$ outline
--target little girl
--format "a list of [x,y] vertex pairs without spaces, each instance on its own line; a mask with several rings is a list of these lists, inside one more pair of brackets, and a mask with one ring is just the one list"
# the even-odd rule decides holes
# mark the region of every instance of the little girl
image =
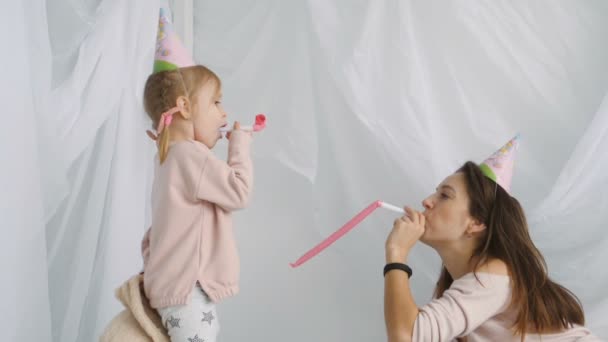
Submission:
[[220,128],[226,126],[226,114],[221,105],[221,82],[215,73],[203,66],[194,64],[177,38],[165,13],[161,11],[154,73],[147,80],[144,93],[144,105],[157,133],[147,132],[157,143],[158,148],[152,192],[152,223],[142,242],[142,251],[144,262],[144,289],[152,307],[158,311],[172,341],[189,342],[216,341],[219,327],[215,303],[238,292],[239,260],[232,229],[231,211],[246,207],[252,186],[252,163],[250,157],[251,134],[240,130],[239,122],[235,122],[229,141],[228,162],[223,161],[215,157],[211,150],[221,137]]

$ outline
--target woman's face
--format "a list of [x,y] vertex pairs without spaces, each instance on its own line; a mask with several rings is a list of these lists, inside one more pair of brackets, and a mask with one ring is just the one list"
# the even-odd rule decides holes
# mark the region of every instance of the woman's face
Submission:
[[451,243],[463,239],[467,237],[467,230],[475,221],[471,216],[469,210],[469,197],[466,189],[465,178],[463,173],[458,172],[451,175],[441,182],[434,193],[424,199],[422,203],[425,209],[424,214],[426,220],[425,231],[420,241],[430,246],[434,247]]

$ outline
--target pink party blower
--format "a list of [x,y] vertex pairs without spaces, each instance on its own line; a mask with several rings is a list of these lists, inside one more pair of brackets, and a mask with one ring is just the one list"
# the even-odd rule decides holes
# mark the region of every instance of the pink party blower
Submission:
[[[266,116],[263,114],[257,114],[255,118],[255,122],[253,126],[242,126],[240,129],[244,131],[255,132],[257,132],[263,130],[266,126]],[[220,128],[220,132],[226,133],[232,131],[232,128],[228,127],[222,127],[224,128]]]
[[291,268],[296,268],[315,256],[346,234],[378,208],[382,207],[383,208],[403,214],[404,210],[396,206],[380,201],[375,201],[356,215],[343,226],[332,234],[327,238],[306,253],[295,262],[290,264]]

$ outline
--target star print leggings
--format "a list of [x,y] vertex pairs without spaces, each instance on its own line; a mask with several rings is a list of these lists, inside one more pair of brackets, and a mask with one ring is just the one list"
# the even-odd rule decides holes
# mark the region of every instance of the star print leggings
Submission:
[[216,342],[217,337],[220,327],[217,317],[216,306],[208,297],[198,284],[194,287],[190,302],[184,305],[173,306],[157,309],[167,330],[172,342]]

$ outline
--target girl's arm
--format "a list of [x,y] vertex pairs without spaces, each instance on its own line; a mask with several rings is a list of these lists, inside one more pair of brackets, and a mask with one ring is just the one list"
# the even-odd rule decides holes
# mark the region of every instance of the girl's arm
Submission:
[[196,191],[197,198],[211,202],[226,210],[231,211],[244,208],[247,204],[249,199],[253,184],[253,168],[250,153],[251,134],[243,131],[233,131],[230,138],[228,156],[228,162],[216,158],[213,154],[209,154],[205,162]]

